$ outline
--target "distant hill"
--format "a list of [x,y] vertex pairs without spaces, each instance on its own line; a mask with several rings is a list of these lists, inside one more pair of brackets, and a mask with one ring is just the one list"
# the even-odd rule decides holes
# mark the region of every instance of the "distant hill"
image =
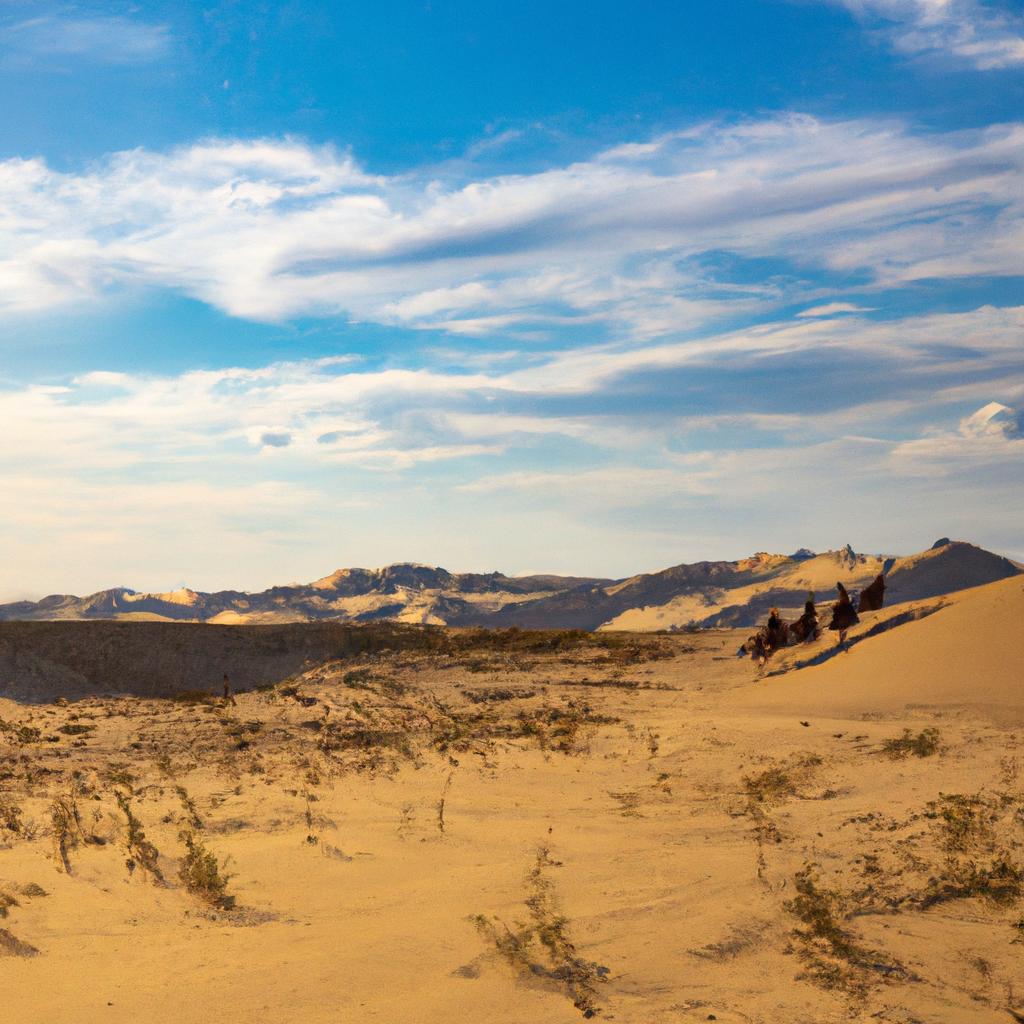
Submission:
[[315,621],[365,622],[378,620],[458,626],[581,629],[675,630],[687,628],[749,626],[762,619],[773,605],[790,612],[800,608],[810,590],[823,602],[834,598],[837,580],[855,592],[884,571],[888,582],[887,604],[921,599],[985,584],[1024,572],[1016,563],[970,544],[944,538],[924,552],[908,556],[858,554],[850,546],[818,554],[803,548],[791,555],[761,553],[735,561],[703,561],[618,580],[547,575],[511,577],[500,574],[453,574],[442,568],[404,563],[377,569],[340,569],[312,583],[277,586],[256,594],[233,591],[206,593],[183,589],[167,593],[140,593],[121,587],[86,596],[52,595],[37,602],[23,601],[0,606],[0,620],[55,620],[94,619],[273,624]]

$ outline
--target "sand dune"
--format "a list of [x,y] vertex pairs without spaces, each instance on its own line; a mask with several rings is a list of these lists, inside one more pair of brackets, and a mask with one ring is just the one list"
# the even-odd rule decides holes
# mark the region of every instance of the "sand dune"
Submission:
[[[860,717],[867,713],[898,714],[911,710],[928,709],[947,713],[969,709],[1014,725],[1024,725],[1024,656],[1020,648],[1024,630],[1024,581],[1014,578],[917,605],[927,616],[862,642],[857,641],[871,629],[902,617],[900,612],[889,610],[862,615],[862,625],[851,633],[852,647],[823,663],[769,678],[736,700],[736,706],[777,711],[785,709],[834,717]],[[790,649],[774,665],[779,669],[800,659],[803,652]]]

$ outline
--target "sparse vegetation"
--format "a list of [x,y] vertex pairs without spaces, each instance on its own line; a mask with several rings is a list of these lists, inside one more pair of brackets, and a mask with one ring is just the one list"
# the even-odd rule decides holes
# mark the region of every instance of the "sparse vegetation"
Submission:
[[13,723],[0,719],[0,732],[4,732],[12,741],[21,745],[26,745],[40,742],[42,738],[42,732],[40,728],[23,723]]
[[549,849],[541,846],[527,878],[528,891],[525,903],[530,919],[528,923],[517,925],[514,930],[500,920],[478,915],[473,919],[477,929],[513,969],[527,977],[544,979],[558,984],[585,1018],[591,1018],[599,1013],[599,984],[607,979],[608,968],[579,957],[575,945],[569,936],[567,920],[560,911],[553,884],[546,873],[549,868],[560,865],[551,859]]
[[[670,637],[596,639],[593,635],[437,632],[434,648],[360,652],[290,670],[282,684],[223,702],[83,697],[72,705],[32,704],[9,714],[22,722],[0,727],[0,923],[44,947],[56,967],[69,944],[35,936],[56,936],[73,893],[93,884],[144,934],[184,916],[198,947],[220,931],[266,920],[308,920],[318,949],[328,948],[336,917],[306,912],[298,884],[282,883],[266,858],[288,847],[288,870],[302,872],[316,898],[342,902],[346,919],[384,901],[395,856],[411,869],[399,881],[423,906],[446,892],[423,895],[436,873],[456,873],[479,892],[471,962],[452,974],[470,980],[485,970],[516,973],[518,983],[539,987],[569,1015],[630,1017],[642,982],[637,949],[683,953],[679,990],[651,1000],[650,1016],[728,1017],[708,993],[725,975],[761,977],[786,942],[790,968],[777,979],[779,1021],[831,1005],[831,998],[791,984],[795,973],[849,1002],[849,1015],[866,1018],[888,1001],[876,986],[913,977],[888,949],[928,977],[899,991],[900,1014],[924,1016],[912,993],[934,987],[938,971],[927,947],[941,928],[962,928],[966,953],[942,981],[942,998],[962,1016],[982,1000],[998,1014],[1012,955],[1024,946],[1022,850],[1021,737],[960,715],[941,718],[942,739],[955,756],[940,757],[937,729],[885,727],[883,711],[864,724],[835,725],[814,707],[798,707],[770,733],[715,703],[731,666],[732,634],[694,634],[715,675],[706,681],[696,660],[660,665],[647,643],[682,650]],[[527,858],[525,882],[507,912],[506,857],[527,830],[551,843],[566,841],[581,864],[579,885],[558,885],[564,871],[545,846]],[[83,878],[55,882],[56,899],[32,905],[24,881],[52,841],[56,865]],[[224,858],[228,836],[239,860],[253,865],[253,902],[273,910],[222,913],[242,901]],[[630,970],[612,999],[603,963],[619,964],[619,937],[628,937]],[[925,809],[920,788],[962,785],[983,777],[992,791],[944,794]],[[140,869],[177,887],[153,901],[139,885]],[[123,929],[110,929],[95,941],[106,952],[126,949]],[[886,758],[929,758],[898,771],[885,769]],[[692,877],[692,845],[712,851]],[[308,977],[327,975],[317,952]],[[681,916],[707,930],[677,931]],[[219,669],[194,675],[198,684],[220,677]],[[232,678],[246,678],[247,668],[228,663]],[[125,848],[136,885],[126,885]],[[268,948],[285,933],[267,928]]]
[[838,989],[857,997],[863,996],[873,982],[890,978],[906,979],[909,975],[905,967],[888,955],[861,945],[844,925],[851,910],[848,899],[838,892],[822,886],[814,864],[806,864],[794,877],[796,896],[785,903],[785,909],[803,924],[793,930],[794,950],[805,965],[807,977],[824,988]]
[[21,834],[23,825],[21,807],[8,797],[0,796],[0,828],[14,834]]
[[85,735],[91,732],[95,731],[96,726],[91,724],[71,722],[58,727],[57,731],[66,735],[73,736]]
[[104,781],[114,786],[122,786],[130,792],[137,779],[136,775],[129,771],[128,765],[122,762],[112,762],[103,769],[101,776]]
[[7,892],[0,890],[0,919],[8,917],[9,908],[16,907],[20,905],[18,901],[14,896]]
[[[933,821],[939,846],[944,856],[940,871],[930,879],[924,892],[916,897],[916,902],[925,907],[955,899],[978,897],[995,904],[1013,904],[1024,896],[1024,870],[1014,854],[1020,844],[1006,831],[1013,826],[1014,803],[1010,798],[979,794],[943,794],[928,806],[926,816]],[[1004,818],[1012,819],[1003,829]]]
[[76,800],[74,794],[55,797],[50,806],[50,814],[55,854],[64,872],[70,875],[72,871],[69,853],[83,836],[82,825]]
[[0,955],[4,955],[28,958],[39,955],[39,949],[19,939],[6,929],[0,928]]
[[448,793],[453,779],[454,773],[450,772],[446,778],[438,801],[436,805],[438,831],[443,834],[445,831],[445,807]]
[[117,792],[115,796],[119,807],[125,815],[127,824],[126,844],[129,857],[127,862],[130,872],[138,867],[150,875],[156,882],[163,884],[164,880],[159,864],[159,852],[154,844],[148,840],[141,822],[133,811],[130,798],[122,792]]
[[799,786],[805,784],[812,771],[823,763],[819,755],[809,754],[798,757],[783,765],[772,765],[759,772],[744,776],[743,785],[749,804],[773,805],[797,794]]
[[779,802],[796,793],[796,784],[786,768],[774,766],[756,774],[744,777],[744,788],[750,801],[762,804],[771,804]]
[[193,831],[185,830],[180,835],[181,841],[185,844],[186,852],[179,869],[179,878],[187,890],[213,907],[223,910],[229,910],[235,907],[235,898],[227,893],[229,878],[223,871],[216,857]]
[[532,698],[537,694],[535,690],[519,687],[515,688],[493,687],[484,687],[465,691],[464,696],[474,704],[483,704],[504,702],[514,700],[524,700]]
[[940,743],[940,732],[934,728],[926,728],[915,735],[910,728],[904,728],[902,736],[884,741],[881,751],[893,759],[901,759],[911,755],[921,758],[932,756],[938,752]]
[[195,831],[202,830],[204,826],[195,803],[185,787],[180,785],[176,785],[175,790],[188,823],[189,828]]

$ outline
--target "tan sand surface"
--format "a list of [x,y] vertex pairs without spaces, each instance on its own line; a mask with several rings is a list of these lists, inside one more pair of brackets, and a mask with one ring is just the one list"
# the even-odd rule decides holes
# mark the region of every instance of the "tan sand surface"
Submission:
[[[950,597],[865,615],[848,652],[828,658],[833,636],[774,658],[765,674],[733,655],[748,631],[553,639],[537,645],[524,633],[504,644],[457,632],[446,650],[390,652],[312,666],[275,686],[221,700],[93,697],[65,704],[0,702],[0,952],[4,1021],[31,1024],[254,1022],[572,1022],[585,1017],[641,1024],[701,1021],[819,1024],[852,1020],[939,1024],[1005,1024],[1024,1011],[1024,691],[1019,654],[1024,582],[1011,580]],[[235,906],[226,908],[179,877],[189,840],[214,854]]]

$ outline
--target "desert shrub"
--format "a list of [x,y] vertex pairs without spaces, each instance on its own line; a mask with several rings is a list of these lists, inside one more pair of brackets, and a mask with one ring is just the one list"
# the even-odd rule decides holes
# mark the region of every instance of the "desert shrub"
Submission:
[[21,743],[38,741],[41,737],[41,730],[26,726],[21,723],[10,722],[4,719],[0,718],[0,732],[7,734],[13,742]]
[[73,794],[55,797],[50,806],[50,815],[55,854],[64,870],[69,876],[72,872],[69,853],[83,836],[82,826],[76,800]]
[[[663,640],[639,637],[634,634],[609,632],[595,633],[582,630],[521,630],[514,627],[506,630],[474,629],[445,637],[448,653],[453,654],[558,654],[586,653],[592,657],[596,653],[605,663],[632,664],[676,656],[677,650]],[[495,664],[483,658],[484,664]],[[505,667],[505,663],[497,663],[497,667]]]
[[180,837],[186,848],[186,852],[179,869],[179,878],[189,892],[216,908],[227,910],[235,906],[235,898],[227,894],[227,888],[230,878],[223,871],[216,857],[193,832],[188,830],[181,833]]
[[988,844],[994,836],[994,827],[1000,816],[1000,801],[980,793],[971,795],[961,794],[940,794],[939,800],[929,802],[925,817],[935,821],[940,845],[947,854],[957,854],[975,846]]
[[925,816],[933,821],[938,844],[945,857],[940,869],[929,881],[925,891],[914,900],[922,906],[931,906],[948,900],[977,897],[996,904],[1013,904],[1024,896],[1024,869],[1014,855],[1019,846],[1014,834],[1005,835],[1004,816],[1012,814],[1013,804],[1010,798],[979,793],[975,794],[941,794],[939,800],[930,803]]
[[137,780],[135,775],[129,771],[128,765],[122,762],[111,762],[101,771],[101,777],[108,783],[112,785],[119,785],[131,790],[133,785]]
[[608,969],[596,963],[580,958],[569,934],[568,921],[560,911],[553,885],[545,871],[556,864],[545,846],[538,850],[534,865],[527,877],[527,896],[525,902],[530,921],[513,929],[499,920],[477,914],[473,919],[478,931],[515,970],[529,977],[543,977],[557,984],[586,1019],[598,1014],[599,984],[607,979]]
[[619,720],[613,716],[596,713],[584,701],[568,700],[563,707],[545,706],[521,712],[516,716],[522,735],[536,737],[541,747],[568,754],[578,750],[587,729],[602,725],[614,724]]
[[342,684],[348,688],[378,693],[391,697],[403,696],[408,690],[407,686],[399,681],[391,678],[375,675],[370,667],[364,667],[346,672],[342,677]]
[[0,828],[16,834],[22,833],[22,812],[20,806],[7,798],[0,796]]
[[807,754],[792,759],[784,765],[772,765],[757,773],[744,776],[742,781],[744,791],[748,800],[748,808],[762,804],[768,805],[780,803],[790,796],[795,796],[801,785],[805,783],[814,770],[822,764],[822,758],[815,754]]
[[390,729],[359,722],[326,723],[321,732],[321,747],[326,750],[346,749],[364,751],[384,749],[391,750],[405,757],[413,757],[409,734],[404,729]]
[[69,723],[58,727],[57,731],[66,735],[82,735],[95,731],[95,725],[80,723]]
[[478,689],[465,691],[464,696],[474,704],[481,704],[533,698],[536,691],[524,688],[516,688],[484,687]]
[[0,929],[0,954],[3,954],[25,958],[33,957],[39,955],[39,950],[33,946],[19,939],[6,929]]
[[796,784],[787,770],[783,767],[774,766],[754,775],[745,776],[743,780],[744,789],[749,799],[758,803],[777,803],[789,796],[795,795],[797,791]]
[[1016,903],[1024,893],[1024,871],[1014,860],[1010,852],[1003,849],[991,857],[987,863],[979,863],[973,860],[948,859],[940,876],[930,881],[928,888],[919,902],[921,906],[927,907],[950,900],[977,897],[999,905],[1010,905]]
[[8,917],[9,908],[20,906],[19,901],[12,895],[0,889],[0,919]]
[[863,996],[873,981],[891,977],[906,979],[910,975],[902,964],[879,951],[862,946],[844,926],[851,909],[848,899],[840,893],[823,887],[813,864],[806,864],[794,877],[796,896],[783,905],[804,926],[794,929],[795,951],[806,966],[808,978],[822,987],[841,990],[856,996]]
[[148,840],[141,822],[134,813],[131,806],[130,798],[118,791],[115,795],[119,806],[126,817],[127,826],[126,843],[129,855],[129,869],[133,870],[137,866],[150,874],[154,880],[162,883],[164,879],[159,867],[159,852],[154,844]]
[[900,759],[911,755],[922,758],[934,755],[939,750],[940,732],[934,728],[927,728],[914,735],[910,729],[905,728],[901,737],[885,740],[881,751],[894,759]]
[[175,792],[178,797],[191,829],[196,830],[201,830],[204,826],[194,801],[184,786],[176,785]]
[[374,678],[372,671],[369,667],[357,668],[345,673],[342,678],[342,684],[348,688],[361,689],[371,689],[370,684]]
[[263,730],[264,723],[259,720],[242,721],[228,717],[224,717],[220,721],[227,736],[234,740],[237,749],[244,750],[251,746],[252,738]]

